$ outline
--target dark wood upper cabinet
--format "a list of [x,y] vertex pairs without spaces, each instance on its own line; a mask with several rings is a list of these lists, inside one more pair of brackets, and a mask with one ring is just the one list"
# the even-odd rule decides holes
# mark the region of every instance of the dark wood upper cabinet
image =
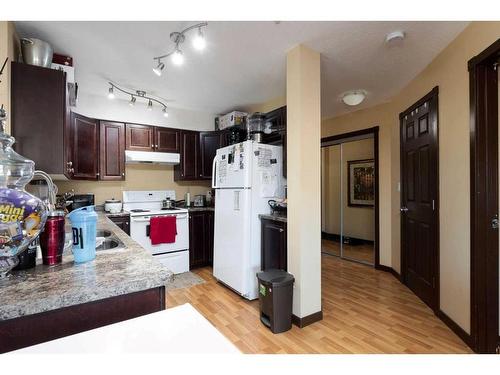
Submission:
[[98,121],[75,113],[71,113],[70,136],[70,140],[68,146],[71,157],[68,163],[69,171],[72,179],[98,180],[99,176],[99,140]]
[[99,176],[101,180],[125,180],[125,156],[124,152],[125,148],[125,124],[116,122],[100,121],[100,169]]
[[12,106],[11,107],[12,133],[16,140],[15,148],[17,152],[34,161],[37,169],[42,170],[50,174],[67,174],[65,145],[67,141],[68,107],[66,101],[66,74],[61,71],[16,62],[12,62],[11,89]]
[[208,132],[200,132],[199,139],[200,137],[200,158],[199,179],[212,179],[212,169],[213,159],[215,158],[217,149],[220,148],[220,133],[215,131]]
[[180,133],[181,144],[180,142],[180,164],[174,166],[174,180],[194,180],[199,179],[199,132],[183,130]]
[[287,175],[287,147],[286,142],[287,126],[287,110],[286,106],[284,106],[269,112],[266,115],[266,123],[270,123],[271,133],[269,134],[264,134],[263,139],[263,143],[283,146],[283,176],[286,177]]
[[155,150],[161,152],[178,153],[180,149],[180,129],[175,129],[159,127],[155,127]]
[[278,269],[287,270],[287,226],[285,222],[266,219],[261,219],[261,270]]
[[154,139],[155,127],[151,126],[134,124],[126,124],[126,149],[136,151],[154,151],[155,147]]

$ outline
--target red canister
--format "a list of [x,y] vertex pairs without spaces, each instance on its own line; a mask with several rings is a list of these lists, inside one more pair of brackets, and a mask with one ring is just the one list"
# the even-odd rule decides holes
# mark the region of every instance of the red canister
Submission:
[[43,264],[48,265],[53,265],[61,263],[65,240],[65,219],[63,211],[56,210],[49,213],[43,230],[40,236],[40,248],[41,246]]

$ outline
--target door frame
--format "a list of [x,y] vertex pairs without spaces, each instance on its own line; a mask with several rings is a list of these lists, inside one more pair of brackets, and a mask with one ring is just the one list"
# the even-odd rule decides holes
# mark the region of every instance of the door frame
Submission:
[[380,236],[379,213],[379,126],[373,126],[373,127],[350,132],[340,134],[321,138],[321,147],[328,147],[323,145],[323,143],[328,142],[345,140],[369,134],[373,134],[374,150],[375,176],[375,192],[374,213],[375,231],[374,262],[373,267],[376,269],[381,269],[385,270],[386,266],[380,265]]
[[[436,251],[434,260],[435,264],[435,283],[433,301],[433,306],[430,306],[434,313],[438,315],[440,308],[440,233],[439,210],[440,206],[439,193],[439,95],[439,89],[437,85],[433,89],[405,110],[399,114],[400,126],[400,180],[402,180],[404,175],[402,154],[403,156],[403,134],[402,129],[404,116],[411,112],[422,105],[426,102],[435,99],[436,141],[435,146],[436,162],[436,186],[435,209],[435,247]],[[407,286],[407,270],[406,266],[407,258],[407,252],[405,244],[404,227],[403,219],[401,217],[400,224],[401,274],[401,282]],[[400,208],[403,204],[403,184],[401,181]]]
[[500,336],[495,344],[493,338],[488,339],[487,330],[495,330],[498,334],[498,310],[499,302],[498,291],[499,269],[498,265],[499,233],[491,225],[491,220],[498,212],[499,187],[498,182],[498,80],[498,74],[493,65],[500,59],[500,39],[499,39],[479,54],[468,61],[470,104],[470,226],[471,240],[470,244],[471,298],[471,339],[473,348],[476,352],[485,353],[495,353],[500,342]]

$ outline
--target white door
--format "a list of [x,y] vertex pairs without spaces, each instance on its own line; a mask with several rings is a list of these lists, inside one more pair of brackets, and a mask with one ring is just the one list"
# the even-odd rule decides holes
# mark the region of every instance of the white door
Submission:
[[216,201],[214,231],[214,262],[213,269],[214,277],[238,292],[244,296],[248,294],[247,275],[249,271],[250,225],[250,189],[216,189]]
[[246,141],[241,143],[225,147],[217,150],[217,153],[213,163],[213,177],[212,186],[215,188],[236,188],[251,187],[251,165],[252,141]]

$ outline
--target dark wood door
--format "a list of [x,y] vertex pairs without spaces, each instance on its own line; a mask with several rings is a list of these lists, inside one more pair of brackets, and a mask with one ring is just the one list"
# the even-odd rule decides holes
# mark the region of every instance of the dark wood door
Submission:
[[205,244],[207,248],[206,250],[207,256],[207,261],[208,265],[213,266],[214,244],[214,211],[205,211],[206,219],[205,227],[206,233]]
[[226,130],[217,131],[219,132],[219,141],[220,147],[218,148],[222,148],[227,146],[230,145],[230,131]]
[[[11,113],[12,134],[16,139],[15,150],[24,156],[34,161],[37,169],[45,171],[50,174],[67,174],[65,146],[67,142],[65,137],[66,129],[68,122],[66,118],[66,74],[61,71],[16,62],[12,62],[11,66],[12,70],[11,91],[12,102]],[[7,84],[7,78],[4,78],[2,84]]]
[[152,126],[133,124],[126,124],[126,149],[136,151],[154,151],[155,147],[154,141],[154,136],[155,128]]
[[178,153],[180,149],[180,130],[176,129],[157,127],[155,127],[155,150],[161,152]]
[[113,216],[109,217],[111,221],[126,233],[126,234],[130,235],[130,217],[128,216]]
[[199,132],[191,131],[181,131],[180,160],[180,164],[175,166],[174,180],[194,180],[198,179],[199,137]]
[[215,158],[217,149],[220,148],[220,136],[219,132],[213,131],[209,132],[200,132],[200,158],[199,179],[212,179],[212,169],[213,159]]
[[124,152],[125,146],[125,127],[124,123],[100,121],[100,172],[99,176],[101,180],[125,180],[125,156]]
[[286,223],[279,221],[263,219],[261,221],[261,270],[278,269],[287,270],[287,240]]
[[99,176],[99,138],[98,121],[72,112],[71,117],[69,152],[71,158],[68,164],[70,171],[71,179],[93,180],[97,180]]
[[438,241],[439,237],[438,218],[438,131],[437,104],[437,90],[434,90],[400,115],[401,133],[401,183],[402,187],[401,196],[402,274],[405,284],[419,297],[434,310],[439,309],[439,274]]
[[205,211],[195,211],[189,213],[189,234],[190,238],[189,245],[190,268],[205,266],[208,262],[208,258],[206,242],[206,218]]

